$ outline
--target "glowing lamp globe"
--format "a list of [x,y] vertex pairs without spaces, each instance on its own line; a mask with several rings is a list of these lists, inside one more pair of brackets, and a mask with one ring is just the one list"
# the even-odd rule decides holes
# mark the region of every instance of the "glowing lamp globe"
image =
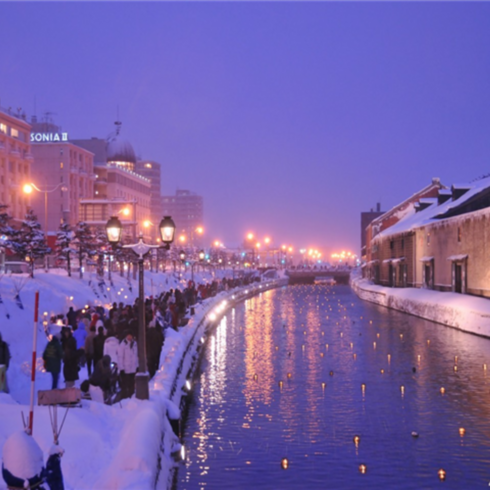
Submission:
[[164,243],[167,249],[169,249],[170,245],[174,240],[175,231],[176,227],[174,222],[170,216],[164,216],[159,225],[159,228],[162,242]]
[[108,221],[106,225],[106,231],[108,240],[113,246],[121,241],[122,231],[122,225],[120,221],[117,216],[112,216]]

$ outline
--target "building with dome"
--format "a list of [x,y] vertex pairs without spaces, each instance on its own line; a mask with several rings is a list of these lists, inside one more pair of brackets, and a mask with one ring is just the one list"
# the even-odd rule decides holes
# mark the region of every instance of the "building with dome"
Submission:
[[151,208],[151,179],[135,171],[137,160],[132,144],[121,134],[121,122],[115,122],[115,131],[105,139],[95,138],[72,141],[77,145],[86,149],[94,154],[94,163],[95,181],[93,198],[80,200],[80,219],[93,226],[104,226],[111,215],[117,215],[122,222],[126,235],[131,235],[133,239],[142,231],[147,239],[152,235],[150,223],[152,223]]

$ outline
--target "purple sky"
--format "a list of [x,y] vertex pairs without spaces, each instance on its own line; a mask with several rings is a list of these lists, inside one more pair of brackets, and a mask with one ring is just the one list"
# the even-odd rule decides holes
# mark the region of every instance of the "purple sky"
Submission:
[[0,8],[0,106],[22,107],[31,116],[36,96],[38,116],[49,109],[72,138],[103,137],[112,131],[118,104],[124,133],[140,156],[162,163],[164,193],[173,193],[178,186],[204,195],[207,237],[237,244],[248,230],[271,235],[276,243],[289,242],[296,246],[359,249],[360,214],[380,201],[386,210],[438,176],[446,184],[471,180],[490,171],[490,3],[142,3],[0,3]]

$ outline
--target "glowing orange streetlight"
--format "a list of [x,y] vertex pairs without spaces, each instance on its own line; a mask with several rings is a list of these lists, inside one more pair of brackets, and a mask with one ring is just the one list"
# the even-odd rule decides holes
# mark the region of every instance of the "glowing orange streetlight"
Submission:
[[181,243],[185,243],[186,241],[186,236],[184,235],[180,235],[179,238],[179,242]]
[[271,241],[272,240],[268,237],[265,237],[264,239],[264,243],[267,245],[269,245]]
[[248,233],[246,237],[247,237],[248,240],[253,240],[254,236],[254,234],[252,233]]

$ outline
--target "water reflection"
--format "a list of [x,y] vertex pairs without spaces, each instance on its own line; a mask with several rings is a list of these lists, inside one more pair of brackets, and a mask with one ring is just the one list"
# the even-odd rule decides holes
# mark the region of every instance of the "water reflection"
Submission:
[[[490,341],[359,301],[347,287],[299,286],[264,293],[233,309],[220,323],[209,340],[195,397],[185,429],[185,444],[189,451],[187,461],[178,474],[178,488],[247,488],[255,486],[266,489],[291,488],[385,488],[408,489],[431,488],[442,484],[450,489],[487,487],[490,480],[490,429],[486,422],[490,414],[490,390],[487,369],[490,356]],[[444,484],[439,481],[438,470],[442,468],[447,472]],[[288,462],[287,470],[280,468],[284,457]],[[361,464],[366,465],[366,473],[359,472]]]

